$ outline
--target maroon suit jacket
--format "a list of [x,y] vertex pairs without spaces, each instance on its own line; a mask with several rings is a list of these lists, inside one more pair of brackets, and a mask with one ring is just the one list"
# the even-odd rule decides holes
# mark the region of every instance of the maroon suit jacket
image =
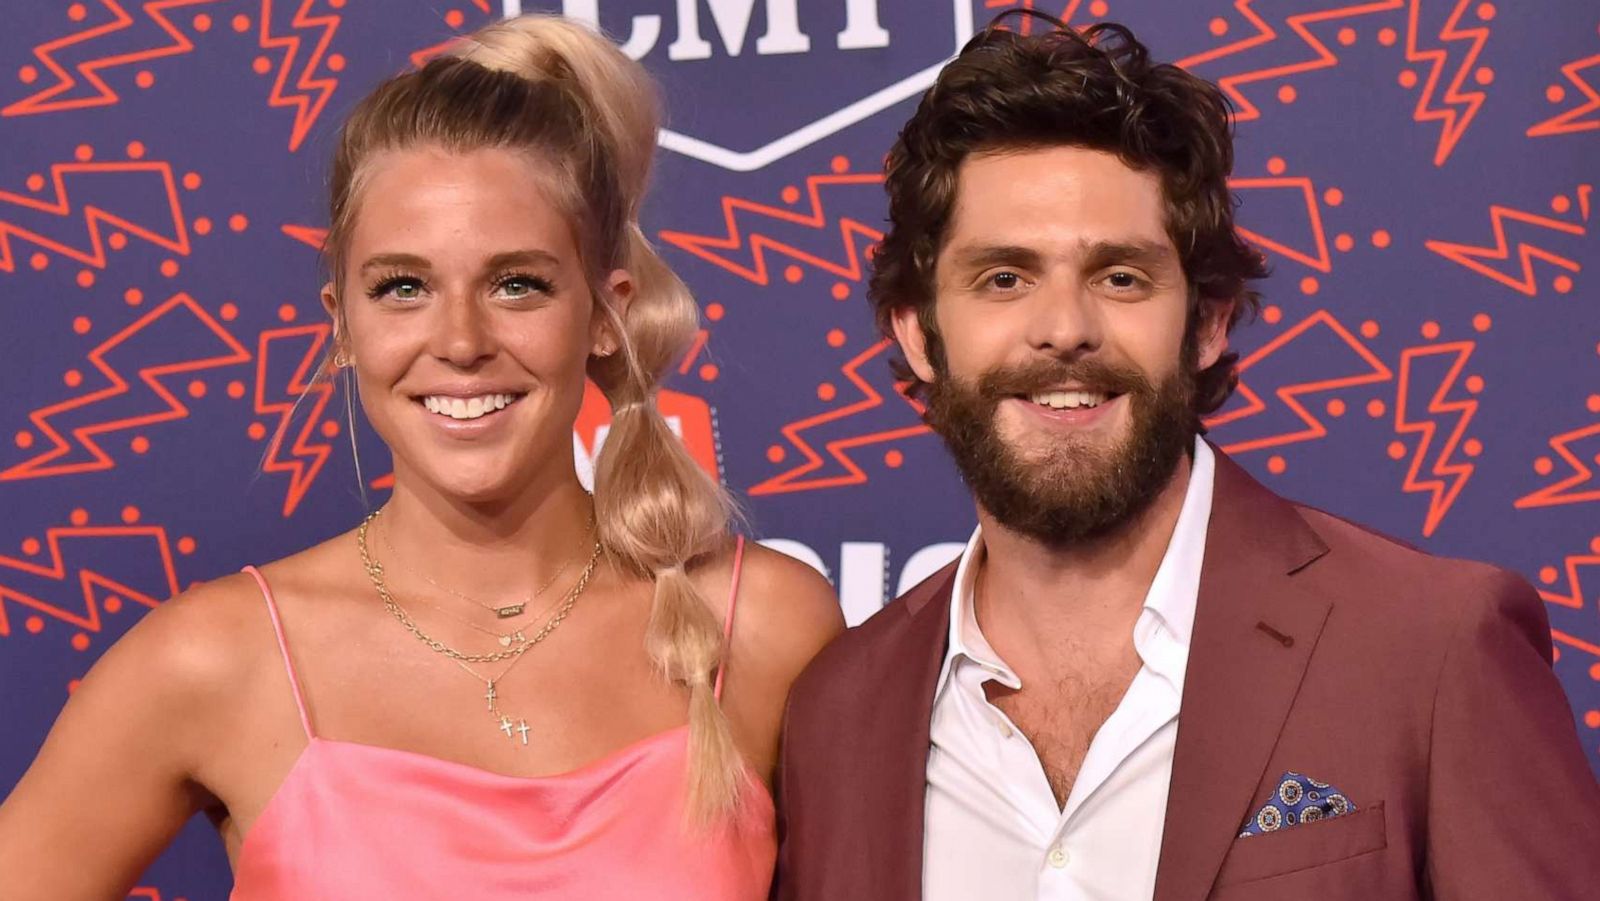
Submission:
[[[1553,673],[1546,613],[1536,592],[1522,579],[1486,565],[1432,557],[1319,511],[1289,504],[1218,453],[1213,505],[1181,709],[1154,901],[1295,898],[1383,901],[1412,898],[1561,901],[1600,898],[1600,791],[1576,740],[1572,714]],[[778,777],[780,848],[775,897],[784,901],[912,901],[921,897],[926,766],[934,689],[947,644],[951,565],[827,647],[795,684],[789,701]],[[1346,815],[1245,839],[1235,837],[1289,770],[1338,786],[1358,808]]]

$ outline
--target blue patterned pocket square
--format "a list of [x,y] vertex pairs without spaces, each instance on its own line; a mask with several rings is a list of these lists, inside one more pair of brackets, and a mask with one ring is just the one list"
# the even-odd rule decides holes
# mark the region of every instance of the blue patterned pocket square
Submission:
[[1239,834],[1240,838],[1268,833],[1301,824],[1339,816],[1352,812],[1357,808],[1337,788],[1295,772],[1286,772],[1281,777],[1274,797],[1247,822]]

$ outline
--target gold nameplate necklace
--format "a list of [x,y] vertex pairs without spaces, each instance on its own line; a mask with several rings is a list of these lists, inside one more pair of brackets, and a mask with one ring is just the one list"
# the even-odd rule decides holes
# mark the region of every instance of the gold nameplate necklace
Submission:
[[[436,589],[495,613],[499,619],[504,619],[520,615],[526,606],[538,598],[569,569],[576,556],[569,558],[542,587],[528,595],[523,603],[504,607],[485,603],[477,599],[446,587],[406,564],[391,543],[386,528],[378,529],[378,536],[393,561],[406,572],[426,582]],[[476,631],[494,637],[502,648],[528,642],[524,632],[525,625],[507,623],[513,630],[505,632],[485,627],[441,605],[419,597],[419,602]],[[548,615],[563,602],[564,597],[559,597],[536,614],[530,614],[535,620]],[[594,517],[591,509],[585,534],[592,537],[594,529]],[[501,613],[513,609],[518,613]]]
[[[416,638],[431,650],[448,658],[484,685],[487,709],[496,726],[507,738],[526,747],[530,729],[525,719],[511,717],[500,708],[498,685],[529,650],[549,636],[565,619],[590,581],[603,550],[597,540],[585,565],[573,587],[566,592],[554,613],[534,635],[505,650],[484,654],[466,653],[450,646],[422,631],[406,611],[395,599],[384,581],[382,564],[372,557],[368,545],[368,529],[382,512],[381,508],[369,515],[357,529],[357,545],[362,563],[376,591],[389,613]],[[495,676],[485,676],[467,665],[471,663],[491,663],[510,662]]]
[[[529,594],[519,603],[504,605],[490,604],[442,585],[425,574],[413,569],[395,552],[385,529],[380,536],[386,549],[402,569],[424,581],[435,589],[494,613],[500,619],[506,619],[522,615],[528,607],[558,581],[570,567],[575,557],[567,559],[544,584]],[[586,526],[586,535],[592,535],[595,523],[592,508]],[[479,631],[487,631],[474,625]],[[513,635],[521,635],[518,629]],[[510,643],[502,640],[502,646]],[[498,636],[500,633],[489,632]]]

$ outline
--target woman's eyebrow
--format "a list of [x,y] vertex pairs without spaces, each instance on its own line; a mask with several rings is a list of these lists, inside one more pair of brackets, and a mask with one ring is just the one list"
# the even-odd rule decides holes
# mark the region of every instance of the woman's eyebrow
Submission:
[[383,253],[372,256],[362,264],[361,271],[378,268],[396,268],[427,269],[431,268],[430,262],[425,258],[411,254],[399,253]]

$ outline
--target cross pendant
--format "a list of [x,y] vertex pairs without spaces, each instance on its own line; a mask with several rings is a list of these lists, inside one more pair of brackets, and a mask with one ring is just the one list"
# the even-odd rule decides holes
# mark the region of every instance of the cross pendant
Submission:
[[518,731],[521,735],[521,739],[524,746],[528,745],[528,734],[530,729],[525,720],[520,720],[516,731]]
[[502,715],[499,727],[507,736],[509,739],[514,731],[512,720],[507,716]]
[[493,681],[488,681],[485,696],[489,710],[493,712],[497,698],[497,693],[495,685]]

